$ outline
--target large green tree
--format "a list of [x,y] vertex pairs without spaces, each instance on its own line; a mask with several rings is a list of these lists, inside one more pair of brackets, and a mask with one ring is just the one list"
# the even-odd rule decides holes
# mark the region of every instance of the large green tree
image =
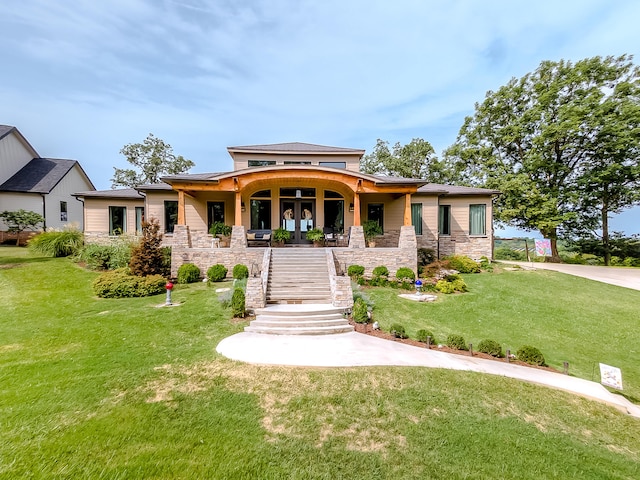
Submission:
[[360,170],[365,173],[386,175],[399,177],[424,179],[436,183],[442,183],[445,179],[444,164],[437,157],[433,148],[429,142],[419,138],[413,138],[409,144],[401,145],[398,141],[390,151],[389,142],[378,139],[376,145],[370,154],[363,156],[360,166]]
[[475,115],[466,118],[455,143],[445,153],[445,160],[460,180],[470,185],[499,189],[504,193],[497,200],[495,214],[498,222],[528,230],[539,230],[545,238],[551,239],[553,257],[558,258],[557,241],[558,236],[580,234],[588,230],[603,229],[603,238],[608,235],[607,216],[636,203],[638,152],[640,137],[638,133],[640,74],[629,55],[617,57],[593,57],[573,63],[569,61],[542,62],[538,69],[519,79],[513,79],[495,92],[489,90],[484,101],[475,105]]
[[160,183],[160,178],[164,175],[170,175],[184,173],[194,166],[194,162],[179,155],[174,155],[172,146],[150,133],[142,143],[129,144],[124,146],[120,152],[134,168],[130,169],[124,169],[114,168],[114,175],[112,179],[112,188],[119,186],[134,187],[145,184],[155,184]]

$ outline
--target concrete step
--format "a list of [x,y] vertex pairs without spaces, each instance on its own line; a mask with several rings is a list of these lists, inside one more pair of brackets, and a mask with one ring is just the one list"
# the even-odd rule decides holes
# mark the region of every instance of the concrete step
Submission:
[[274,320],[274,321],[262,319],[251,322],[251,325],[255,327],[285,328],[312,327],[319,327],[342,326],[345,324],[343,317],[338,319],[324,320],[313,320],[305,319],[281,321],[282,320]]
[[354,327],[348,324],[343,326],[319,327],[301,327],[283,328],[261,327],[255,327],[249,326],[245,327],[245,331],[257,333],[279,335],[321,335],[345,333],[354,331]]
[[322,315],[341,314],[346,310],[342,307],[334,307],[333,305],[325,303],[319,303],[314,305],[294,306],[285,306],[281,307],[275,306],[256,309],[256,315],[263,315],[292,316],[309,315],[307,316]]
[[288,304],[270,305],[264,308],[256,310],[256,318],[249,326],[245,327],[245,331],[259,333],[281,335],[321,335],[351,332],[353,328],[343,316],[344,308],[334,307],[328,303],[315,303],[301,304]]

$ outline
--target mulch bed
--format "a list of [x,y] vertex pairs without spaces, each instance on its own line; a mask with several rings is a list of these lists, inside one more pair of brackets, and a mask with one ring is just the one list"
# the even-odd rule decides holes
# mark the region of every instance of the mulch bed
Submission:
[[[370,324],[359,324],[350,319],[349,322],[354,328],[356,332],[365,334],[391,341],[397,342],[421,348],[426,348],[426,344],[410,338],[404,339],[400,339],[395,337],[388,332],[380,330],[374,330]],[[497,358],[484,353],[473,351],[472,355],[467,351],[452,349],[444,345],[440,347],[431,344],[430,349],[436,350],[442,352],[476,358],[479,358],[506,363],[506,358]],[[508,363],[527,367],[540,369],[557,373],[563,373],[553,367],[532,365],[512,358]]]

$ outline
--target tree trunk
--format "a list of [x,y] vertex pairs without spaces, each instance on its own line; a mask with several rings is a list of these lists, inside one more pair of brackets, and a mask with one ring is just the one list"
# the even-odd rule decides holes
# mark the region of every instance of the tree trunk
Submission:
[[609,266],[611,258],[611,250],[609,234],[608,229],[608,210],[606,202],[604,202],[602,208],[601,212],[602,218],[602,239],[604,254],[604,262],[605,266]]
[[562,261],[559,255],[557,247],[557,228],[550,228],[548,229],[541,229],[540,231],[544,238],[550,240],[551,246],[551,257],[545,257],[545,261],[556,263],[561,263]]

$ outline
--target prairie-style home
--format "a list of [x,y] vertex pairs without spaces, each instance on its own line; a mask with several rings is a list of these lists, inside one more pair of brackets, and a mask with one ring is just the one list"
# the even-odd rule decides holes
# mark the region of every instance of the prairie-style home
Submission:
[[[311,244],[306,235],[309,230],[319,228],[325,233],[325,252],[334,283],[344,282],[342,274],[350,264],[363,265],[369,274],[375,266],[386,265],[392,276],[399,267],[417,268],[417,248],[430,248],[439,257],[462,253],[478,260],[481,256],[491,257],[493,243],[492,200],[498,191],[476,188],[431,184],[423,180],[372,175],[359,172],[359,164],[365,150],[298,143],[228,147],[228,152],[233,160],[233,170],[227,172],[184,174],[164,177],[162,184],[141,186],[135,189],[78,192],[76,196],[84,202],[85,239],[91,242],[104,242],[117,235],[138,233],[144,218],[156,218],[162,227],[165,245],[172,245],[172,275],[185,262],[196,263],[204,273],[213,264],[221,263],[231,270],[235,264],[242,263],[252,268],[250,283],[260,283],[265,294],[271,253],[274,229],[285,229],[291,233],[286,248],[305,247]],[[369,220],[377,222],[384,232],[376,238],[375,248],[365,244],[362,224]],[[229,244],[219,242],[208,231],[216,221],[233,227]],[[333,295],[334,305],[352,301],[347,292],[342,300]],[[247,303],[253,302],[248,286]],[[253,303],[259,304],[265,301],[264,295]]]

